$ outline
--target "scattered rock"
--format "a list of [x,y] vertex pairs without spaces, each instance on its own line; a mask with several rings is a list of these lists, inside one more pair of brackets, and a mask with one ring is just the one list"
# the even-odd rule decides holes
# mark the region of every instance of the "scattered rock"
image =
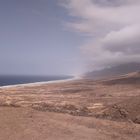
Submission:
[[48,111],[53,112],[66,113],[76,116],[90,116],[90,112],[91,113],[89,109],[87,107],[83,106],[78,106],[71,104],[54,104],[44,103],[40,103],[38,104],[32,105],[32,108],[40,111]]
[[140,124],[140,115],[138,116],[136,116],[135,120],[132,122],[139,124]]

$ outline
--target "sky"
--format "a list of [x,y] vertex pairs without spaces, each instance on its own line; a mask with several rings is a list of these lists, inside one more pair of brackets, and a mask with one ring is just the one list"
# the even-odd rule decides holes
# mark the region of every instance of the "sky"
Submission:
[[140,62],[140,1],[138,0],[1,0],[0,3],[0,68],[0,74],[20,74],[45,75],[72,74],[74,75],[83,73],[86,71],[100,69],[104,68],[132,62]]
[[101,69],[105,68],[124,64],[129,63],[135,63],[140,62],[140,13],[140,0],[65,0],[63,6],[69,11],[69,15],[78,18],[72,22],[68,22],[67,25],[74,31],[79,32],[79,34],[83,34],[89,38],[85,40],[87,41],[81,47],[81,52],[85,55],[87,64],[87,68],[95,70],[96,69]]
[[82,66],[81,55],[79,50],[79,46],[82,45],[83,39],[78,35],[73,32],[69,31],[64,25],[66,20],[71,20],[71,17],[68,17],[66,9],[61,6],[58,0],[0,0],[0,75],[9,74],[20,75],[24,74],[25,75],[56,75],[63,74],[67,75],[72,74],[76,74],[81,72]]

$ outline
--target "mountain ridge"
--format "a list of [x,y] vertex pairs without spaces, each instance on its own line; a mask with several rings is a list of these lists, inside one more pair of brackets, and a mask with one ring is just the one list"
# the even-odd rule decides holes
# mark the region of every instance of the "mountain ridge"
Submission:
[[83,75],[83,78],[98,80],[103,79],[109,78],[122,75],[126,75],[131,73],[138,72],[140,71],[140,63],[127,63],[129,64],[124,64],[108,68],[102,69],[103,70],[98,70],[90,72],[88,72]]

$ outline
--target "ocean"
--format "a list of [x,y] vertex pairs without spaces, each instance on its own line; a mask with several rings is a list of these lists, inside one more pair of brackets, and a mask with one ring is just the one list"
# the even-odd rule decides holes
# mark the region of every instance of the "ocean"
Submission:
[[15,75],[17,76],[12,75],[8,76],[10,75],[6,76],[2,75],[0,77],[0,86],[6,86],[11,85],[24,84],[29,83],[44,82],[53,81],[60,80],[64,80],[72,78],[72,76],[19,76]]

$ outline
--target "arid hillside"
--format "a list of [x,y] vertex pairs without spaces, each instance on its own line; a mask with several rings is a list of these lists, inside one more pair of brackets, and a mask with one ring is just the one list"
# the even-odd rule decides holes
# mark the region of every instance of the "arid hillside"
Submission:
[[95,81],[90,79],[82,79],[64,82],[44,84],[7,87],[0,87],[0,112],[1,110],[0,119],[0,132],[1,140],[32,140],[30,139],[37,140],[78,140],[76,139],[85,140],[139,140],[140,138],[140,72],[135,72],[129,74],[102,80]]
[[97,79],[95,80],[99,79],[108,78],[114,76],[124,75],[124,74],[128,73],[128,74],[133,72],[138,71],[140,70],[140,63],[125,63],[127,64],[123,64],[110,67],[99,70],[95,70],[90,72],[85,73],[84,77],[86,78],[93,79]]

